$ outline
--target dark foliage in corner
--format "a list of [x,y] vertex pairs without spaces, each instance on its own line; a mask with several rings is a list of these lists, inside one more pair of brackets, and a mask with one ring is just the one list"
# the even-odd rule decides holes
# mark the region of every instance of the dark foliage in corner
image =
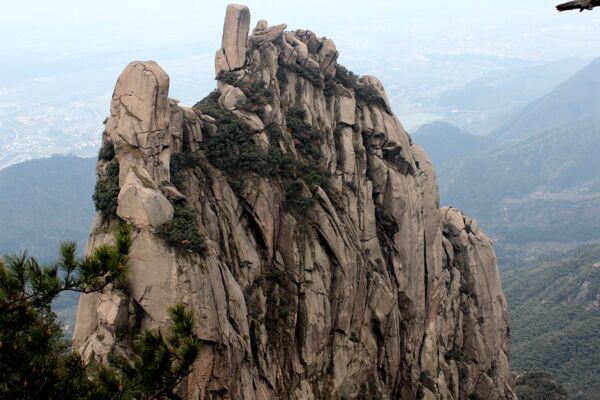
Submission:
[[179,398],[175,393],[180,383],[191,372],[193,364],[199,355],[201,348],[201,341],[194,333],[194,319],[193,312],[186,310],[183,304],[179,303],[167,309],[171,323],[164,334],[159,331],[146,331],[140,334],[132,343],[133,357],[127,358],[118,355],[110,358],[108,366],[96,366],[95,376],[97,380],[91,390],[97,393],[91,398],[98,398],[111,399],[115,398],[130,399],[175,399]]
[[366,103],[368,105],[375,105],[380,107],[390,114],[392,113],[391,109],[379,95],[375,87],[359,82],[360,76],[349,70],[342,65],[338,64],[336,68],[336,73],[334,81],[349,89],[354,90],[356,99],[357,101]]
[[282,92],[286,88],[289,81],[286,71],[286,69],[280,64],[279,63],[279,67],[276,73],[276,77],[278,80],[280,85],[280,89]]
[[69,344],[63,337],[62,329],[50,307],[60,293],[71,291],[86,293],[99,292],[111,283],[122,282],[126,277],[131,236],[130,227],[119,223],[114,244],[99,246],[89,257],[77,258],[77,246],[72,242],[61,243],[59,261],[50,266],[41,266],[36,259],[25,254],[4,257],[0,262],[0,398],[13,399],[157,399],[172,398],[179,382],[191,372],[191,366],[200,351],[200,342],[193,332],[194,321],[192,313],[177,305],[169,310],[172,323],[164,336],[158,332],[145,332],[134,341],[132,357],[126,359],[116,355],[107,366],[94,361],[85,362],[76,354],[71,353]]
[[170,179],[179,191],[185,191],[186,187],[185,182],[185,171],[191,168],[200,167],[200,161],[197,154],[190,151],[185,151],[172,154],[169,167],[170,173]]
[[300,151],[311,158],[316,160],[320,155],[319,145],[325,137],[324,134],[313,127],[304,120],[306,114],[305,110],[299,107],[290,107],[286,116],[286,125],[296,140]]
[[238,76],[236,72],[223,70],[219,72],[219,73],[215,79],[229,85],[235,86],[238,81]]
[[419,400],[423,400],[425,396],[423,385],[419,384],[416,395],[416,399]]
[[551,374],[543,371],[535,371],[519,375],[515,381],[515,388],[517,395],[520,400],[566,400],[568,397],[567,392],[561,384],[557,382]]
[[[289,71],[296,74],[297,76],[305,79],[318,89],[322,89],[324,86],[324,79],[318,71],[313,71],[303,67],[297,64],[286,64],[280,62],[279,65],[278,75],[280,70],[284,74]],[[288,79],[286,75],[285,80],[286,85],[288,80]]]
[[336,66],[335,82],[349,89],[354,89],[358,84],[359,75],[356,74],[340,64]]
[[[218,128],[217,134],[205,141],[207,159],[212,165],[221,170],[234,190],[239,189],[245,173],[251,173],[279,180],[286,194],[286,206],[293,210],[303,213],[314,203],[314,199],[301,199],[296,195],[301,181],[313,192],[319,186],[327,188],[327,178],[328,174],[314,167],[320,155],[319,144],[326,136],[304,121],[305,111],[300,108],[291,108],[287,116],[287,126],[296,140],[298,149],[310,162],[295,159],[292,155],[284,153],[275,146],[266,154],[259,149],[253,139],[254,133],[234,115],[222,109],[218,104],[219,92],[214,92],[194,106],[198,110],[216,119]],[[272,143],[276,143],[283,135],[282,128],[275,124],[267,125],[267,132]],[[179,156],[181,160],[176,161],[176,165],[188,165],[187,156]]]
[[109,161],[113,160],[115,156],[115,152],[114,145],[111,141],[106,141],[104,145],[100,148],[98,156],[98,160]]
[[196,223],[195,210],[182,200],[174,204],[175,211],[173,219],[161,225],[157,230],[157,234],[168,244],[180,252],[201,254],[206,250],[205,238],[199,232]]
[[117,161],[113,159],[107,166],[105,176],[99,178],[95,186],[95,190],[92,197],[97,211],[100,212],[105,220],[116,218],[118,204],[119,184],[119,165]]

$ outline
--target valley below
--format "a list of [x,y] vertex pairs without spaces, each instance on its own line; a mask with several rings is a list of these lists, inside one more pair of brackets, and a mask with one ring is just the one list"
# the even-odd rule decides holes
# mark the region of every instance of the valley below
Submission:
[[[172,276],[193,271],[220,271],[204,280],[223,292],[220,306],[202,297],[198,313],[206,325],[201,334],[225,375],[224,347],[236,357],[236,390],[282,393],[281,382],[298,384],[297,393],[328,389],[309,379],[311,365],[354,394],[401,393],[400,387],[391,385],[394,357],[384,351],[392,332],[391,321],[411,333],[401,347],[404,355],[440,346],[434,358],[410,359],[403,393],[458,393],[458,365],[487,383],[460,387],[461,393],[485,393],[491,386],[510,399],[495,379],[492,357],[504,362],[507,352],[513,373],[537,372],[546,385],[564,386],[570,400],[600,400],[600,188],[600,59],[568,58],[553,60],[526,56],[482,55],[466,44],[452,54],[442,54],[436,42],[405,54],[406,44],[386,44],[366,50],[342,36],[343,58],[358,74],[338,65],[336,45],[303,30],[287,32],[282,25],[266,26],[252,40],[255,59],[240,52],[240,66],[232,68],[217,55],[217,78],[214,72],[214,48],[207,44],[157,53],[169,76],[153,62],[133,63],[121,74],[125,58],[121,53],[110,62],[98,56],[76,71],[41,74],[39,70],[16,72],[31,60],[0,64],[16,78],[0,80],[0,257],[25,251],[47,264],[58,258],[58,243],[74,239],[82,255],[87,243],[101,242],[115,220],[145,207],[123,207],[127,192],[117,199],[122,214],[106,217],[91,198],[99,192],[97,181],[109,178],[112,160],[125,160],[126,172],[111,176],[163,203],[152,210],[198,221],[203,239],[211,242],[209,257],[188,249],[183,254],[160,241],[151,216],[137,227],[135,262],[148,267],[143,248],[173,269]],[[465,307],[482,314],[463,329],[477,325],[502,351],[482,358],[491,368],[480,371],[471,363],[474,351],[467,343],[465,353],[452,347],[461,341],[453,336],[424,340],[431,332],[416,327],[431,317],[419,293],[429,295],[445,286],[444,333],[449,332]],[[68,336],[84,349],[126,345],[102,316],[85,335],[74,332],[79,294],[68,293],[52,304]],[[127,310],[130,320],[160,317],[152,290],[188,295],[184,286],[201,278],[187,276],[176,284],[158,274],[143,277],[150,282]],[[116,94],[119,89],[148,97],[135,106],[164,117],[161,121],[134,116]],[[153,153],[126,135],[168,132]],[[353,382],[368,369],[354,355],[359,353],[367,359],[386,358],[360,387]],[[479,276],[508,301],[508,315],[485,296]],[[352,289],[367,306],[348,317],[342,309]],[[135,87],[135,68],[153,71],[155,83]],[[352,265],[356,285],[336,286],[343,281],[339,264]],[[301,358],[292,363],[283,348],[296,339]],[[427,281],[426,265],[445,279],[444,285]],[[121,310],[127,302],[118,290],[109,289]],[[310,61],[297,61],[303,48],[312,47]],[[149,101],[152,90],[164,97],[160,106]],[[301,265],[306,256],[306,264],[289,274],[285,263]],[[144,132],[129,117],[153,126]],[[276,331],[290,342],[279,343],[270,333]],[[133,127],[131,132],[119,132],[120,121]],[[296,53],[283,61],[289,42]],[[497,260],[487,253],[489,235]],[[262,88],[256,71],[269,78]],[[508,379],[508,364],[503,365],[501,380]],[[503,286],[494,286],[496,267]],[[390,57],[374,57],[384,47]],[[433,226],[441,232],[432,243]],[[219,390],[230,390],[217,378]],[[242,371],[253,371],[253,382]],[[469,274],[475,264],[481,273]]]

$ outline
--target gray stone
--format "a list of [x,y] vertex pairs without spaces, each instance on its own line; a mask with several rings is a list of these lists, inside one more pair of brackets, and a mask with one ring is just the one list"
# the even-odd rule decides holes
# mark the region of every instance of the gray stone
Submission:
[[[246,43],[248,36],[250,25],[250,12],[247,6],[236,4],[231,4],[227,6],[224,24],[222,42],[222,50],[228,70],[234,70],[240,68],[245,65],[246,49]],[[225,66],[221,61],[219,66]]]
[[[236,186],[200,152],[195,152],[199,166],[186,173],[186,191],[178,191],[171,181],[170,160],[178,151],[203,149],[202,141],[222,134],[215,119],[168,99],[168,76],[154,63],[132,63],[119,77],[104,140],[113,142],[122,173],[118,215],[136,225],[129,256],[131,271],[126,291],[110,286],[103,293],[81,296],[73,345],[86,358],[104,358],[129,344],[116,338],[118,329],[163,328],[167,322],[166,306],[181,300],[195,315],[197,336],[204,341],[200,356],[180,389],[183,399],[359,398],[414,399],[421,385],[425,399],[461,400],[473,395],[497,400],[516,400],[508,360],[508,312],[491,242],[474,221],[455,208],[440,208],[435,170],[423,149],[413,143],[391,110],[381,82],[373,77],[362,77],[360,83],[374,88],[380,102],[368,105],[356,100],[352,91],[340,86],[327,93],[304,74],[285,69],[289,83],[281,89],[281,64],[296,64],[311,74],[334,76],[338,54],[334,42],[305,29],[287,33],[260,20],[249,40],[253,48],[245,49],[249,14],[243,6],[230,6],[225,25],[227,41],[216,57],[217,70],[230,70],[230,58],[238,61],[239,75],[249,82],[253,78],[273,91],[266,104],[251,104],[239,89],[219,81],[221,112],[230,112],[251,128],[250,149],[236,149],[241,156],[257,157],[279,151],[291,170],[309,161],[324,172],[320,188],[309,171],[302,171],[294,187],[287,186],[267,171],[236,171]],[[196,212],[192,222],[206,239],[206,254],[180,254],[155,235],[155,227],[173,216],[168,199],[187,202]],[[309,144],[286,128],[286,116],[292,104],[306,111],[304,122],[324,134]],[[111,241],[110,221],[97,216],[86,252]],[[305,153],[306,143],[320,152],[317,160]],[[99,161],[98,174],[105,174],[106,161]],[[273,168],[271,158],[260,168]]]

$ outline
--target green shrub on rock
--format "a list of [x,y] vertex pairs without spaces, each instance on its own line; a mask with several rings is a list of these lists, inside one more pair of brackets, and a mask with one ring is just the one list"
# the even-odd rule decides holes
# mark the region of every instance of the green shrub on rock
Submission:
[[105,176],[99,178],[95,186],[95,191],[92,197],[95,205],[96,210],[100,212],[105,219],[115,218],[117,214],[119,187],[119,165],[117,161],[113,160],[108,164]]
[[306,111],[299,107],[290,107],[286,116],[286,125],[298,143],[299,150],[306,155],[315,159],[320,156],[320,151],[319,146],[326,136],[323,133],[316,129],[305,121]]
[[219,72],[219,73],[215,79],[221,82],[226,84],[235,86],[238,80],[238,76],[236,72],[223,70]]
[[[215,118],[218,128],[217,132],[214,136],[208,137],[204,144],[206,156],[210,164],[222,171],[231,187],[236,191],[241,188],[245,174],[252,173],[279,181],[283,190],[286,194],[286,206],[302,214],[306,212],[314,203],[314,199],[300,199],[296,194],[301,185],[305,185],[313,194],[317,187],[327,187],[328,174],[315,166],[320,155],[319,145],[326,136],[304,121],[305,111],[298,107],[291,107],[287,115],[287,127],[297,142],[297,149],[308,161],[296,158],[290,153],[284,153],[274,144],[284,136],[281,127],[274,123],[267,125],[266,129],[273,145],[267,154],[260,150],[253,139],[254,133],[233,114],[222,109],[218,104],[218,92],[214,92],[194,106],[198,110]],[[171,161],[172,182],[179,186],[178,173],[194,163],[193,154],[187,155],[181,154]]]
[[172,154],[169,167],[170,171],[170,180],[178,190],[183,191],[186,189],[185,180],[185,171],[188,169],[200,166],[200,161],[197,155],[190,151],[185,151]]
[[202,254],[206,249],[205,239],[198,230],[196,223],[195,210],[183,201],[179,201],[174,205],[175,211],[173,219],[165,223],[158,227],[157,232],[158,236],[162,238],[165,242],[180,252],[195,253]]
[[109,141],[105,141],[107,142],[100,148],[98,156],[98,160],[110,161],[114,159],[115,155],[115,151],[113,143]]
[[334,79],[336,83],[340,84],[349,89],[354,89],[358,84],[359,75],[356,74],[340,64],[336,65],[336,73]]

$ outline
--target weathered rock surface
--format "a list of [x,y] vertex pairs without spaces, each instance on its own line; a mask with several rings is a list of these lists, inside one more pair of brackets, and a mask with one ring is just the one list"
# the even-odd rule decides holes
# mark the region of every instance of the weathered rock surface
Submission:
[[[199,360],[180,392],[187,399],[469,399],[514,399],[508,362],[508,312],[491,243],[475,222],[454,208],[440,208],[435,173],[425,152],[412,141],[392,112],[381,82],[371,76],[348,82],[337,74],[337,51],[332,39],[320,38],[310,31],[284,32],[285,25],[269,26],[261,20],[248,40],[249,9],[235,5],[228,7],[222,48],[217,54],[217,71],[236,69],[236,78],[226,77],[218,83],[219,90],[193,108],[184,108],[168,98],[168,76],[153,62],[130,63],[117,82],[102,145],[113,144],[121,172],[118,216],[134,223],[130,281],[126,289],[109,288],[103,293],[81,297],[73,345],[87,357],[104,357],[114,351],[126,351],[134,334],[142,327],[161,327],[166,321],[166,306],[180,300],[195,311],[198,335],[205,343]],[[195,224],[208,243],[205,254],[179,252],[165,244],[154,232],[159,224],[172,218],[174,201],[184,201],[196,211]],[[115,221],[97,217],[87,249],[111,240],[110,228]],[[174,171],[173,157],[185,154],[197,162]],[[109,160],[99,160],[98,173],[102,178]],[[247,127],[231,132],[231,120]],[[243,147],[231,146],[244,134]]]
[[158,189],[148,172],[133,165],[129,170],[119,193],[117,215],[124,220],[138,227],[143,228],[157,227],[173,218],[174,210],[171,204],[168,200]]
[[230,71],[240,68],[245,65],[246,47],[250,25],[250,12],[247,6],[236,4],[231,4],[227,6],[222,41],[222,48],[217,52],[216,61],[216,72],[218,73],[225,70]]

